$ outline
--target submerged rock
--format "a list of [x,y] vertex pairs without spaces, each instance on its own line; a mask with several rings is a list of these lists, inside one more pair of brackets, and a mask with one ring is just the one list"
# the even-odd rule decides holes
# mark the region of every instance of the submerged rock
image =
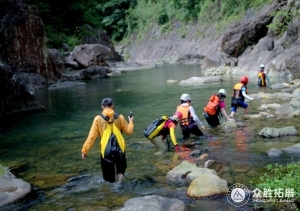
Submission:
[[184,202],[181,201],[173,198],[168,198],[155,195],[149,195],[151,196],[138,197],[130,199],[125,202],[124,208],[122,208],[115,211],[132,211],[136,210],[141,211],[163,211],[161,210],[168,211],[186,211],[187,207]]

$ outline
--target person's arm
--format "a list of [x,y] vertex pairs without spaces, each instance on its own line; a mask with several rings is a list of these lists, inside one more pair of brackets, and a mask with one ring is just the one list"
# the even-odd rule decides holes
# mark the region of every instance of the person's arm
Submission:
[[189,110],[192,116],[194,121],[195,121],[197,125],[203,129],[205,129],[204,125],[203,124],[198,117],[195,112],[194,108],[191,106],[189,106]]
[[173,141],[174,146],[177,146],[177,142],[175,134],[175,127],[172,126],[169,128],[170,132],[170,136],[172,143]]
[[271,83],[267,74],[265,74],[266,78],[268,82],[268,83],[272,84]]
[[247,95],[245,89],[245,87],[243,87],[242,90],[242,95],[246,98],[250,100],[253,100],[253,98]]
[[134,129],[134,121],[133,123],[134,117],[132,116],[133,117],[128,117],[129,123],[127,123],[127,122],[124,117],[124,116],[120,114],[119,116],[121,123],[121,131],[128,135],[131,135],[133,133]]
[[99,127],[98,118],[100,117],[96,116],[93,121],[92,125],[90,129],[89,134],[83,146],[81,152],[82,150],[82,158],[85,159],[87,154],[94,144],[96,138],[98,137],[99,131],[100,125]]
[[224,116],[225,116],[228,121],[231,121],[235,119],[230,119],[228,115],[227,114],[226,110],[225,109],[225,103],[224,102],[220,102],[220,105],[221,111],[223,115]]

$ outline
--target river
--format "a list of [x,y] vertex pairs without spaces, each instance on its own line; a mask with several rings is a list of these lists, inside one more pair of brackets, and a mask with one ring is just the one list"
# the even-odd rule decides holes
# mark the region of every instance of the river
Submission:
[[[208,151],[209,157],[217,162],[211,167],[216,170],[221,178],[227,180],[229,185],[236,183],[241,183],[252,188],[249,182],[265,173],[264,168],[267,164],[286,163],[299,160],[299,158],[287,155],[276,158],[269,158],[266,153],[268,149],[286,147],[298,142],[297,137],[285,137],[273,139],[266,139],[258,136],[259,131],[266,126],[279,127],[290,125],[299,125],[299,119],[294,119],[289,121],[273,119],[255,120],[243,118],[243,109],[238,109],[236,116],[239,121],[244,121],[245,127],[229,133],[219,130],[209,128],[202,115],[203,109],[212,93],[217,93],[219,89],[224,88],[230,96],[233,85],[238,82],[239,76],[223,75],[223,82],[196,86],[181,86],[177,83],[167,83],[167,79],[184,80],[194,76],[205,76],[196,64],[183,66],[166,66],[148,70],[135,71],[114,75],[113,77],[89,80],[83,85],[52,90],[39,90],[36,94],[36,98],[45,106],[46,110],[16,117],[1,127],[0,141],[0,159],[2,163],[13,166],[12,172],[19,177],[33,185],[33,193],[24,199],[0,209],[0,211],[17,210],[43,211],[48,210],[113,210],[123,207],[126,200],[135,197],[155,194],[161,196],[178,198],[186,203],[189,210],[233,210],[238,209],[228,203],[225,196],[207,198],[195,200],[186,196],[186,186],[180,186],[166,182],[166,173],[174,167],[181,161],[172,150],[160,153],[143,134],[143,129],[156,118],[163,115],[171,115],[180,101],[180,95],[185,92],[192,96],[192,105],[206,128],[204,132],[207,137],[201,140],[190,139],[198,143],[194,148]],[[111,97],[115,103],[115,110],[127,116],[131,110],[134,114],[135,130],[132,136],[123,135],[127,142],[127,157],[128,167],[122,187],[103,181],[100,164],[99,141],[96,141],[86,160],[81,160],[81,148],[87,136],[94,117],[101,112],[100,104],[103,97]],[[248,87],[249,94],[261,91],[272,93],[276,91],[269,88],[261,90],[257,87],[255,78],[251,78]],[[250,114],[258,113],[257,108],[263,103],[271,103],[263,100],[249,101]],[[183,144],[179,127],[176,131],[179,144]],[[230,113],[230,97],[226,101],[226,111]],[[281,80],[271,78],[273,83]]]

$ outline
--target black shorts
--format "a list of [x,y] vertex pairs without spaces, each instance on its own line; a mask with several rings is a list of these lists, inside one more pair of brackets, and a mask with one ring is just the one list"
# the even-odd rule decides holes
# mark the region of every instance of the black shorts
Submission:
[[121,160],[115,163],[116,164],[107,161],[101,157],[101,165],[103,177],[104,180],[112,183],[116,181],[116,174],[123,174],[123,176],[126,170],[127,166],[127,165],[125,153],[124,153]]
[[209,115],[206,113],[204,113],[204,116],[208,124],[212,127],[218,127],[216,126],[220,125],[220,121],[218,117],[218,115],[212,115],[214,116]]
[[190,137],[190,134],[192,134],[196,136],[203,136],[203,133],[202,132],[198,127],[196,123],[193,123],[187,126],[181,126],[182,130],[183,139],[186,139]]

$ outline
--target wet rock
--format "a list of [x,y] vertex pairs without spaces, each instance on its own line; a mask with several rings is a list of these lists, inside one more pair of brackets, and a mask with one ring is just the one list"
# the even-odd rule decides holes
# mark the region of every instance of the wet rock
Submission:
[[279,135],[279,129],[275,128],[266,127],[264,128],[259,132],[259,136],[262,136],[268,138],[278,137]]
[[291,117],[299,117],[300,115],[300,110],[297,110],[292,113],[287,116]]
[[209,156],[209,154],[205,153],[204,153],[196,160],[203,160]]
[[279,90],[286,88],[286,86],[284,84],[280,83],[274,83],[276,84],[272,84],[271,87],[273,89],[281,89]]
[[22,198],[31,192],[31,185],[21,179],[15,178],[16,177],[12,174],[11,174],[9,170],[6,170],[6,172],[2,178],[0,178],[0,207],[1,207],[8,204],[18,200]]
[[268,138],[272,138],[282,136],[290,136],[297,135],[297,130],[293,127],[287,127],[279,128],[264,127],[259,133],[259,135]]
[[270,104],[263,104],[257,109],[263,111],[267,111],[269,109],[273,109],[274,110],[279,108],[280,106],[281,108],[281,105],[277,103],[274,103]]
[[300,108],[300,99],[295,98],[291,98],[293,99],[288,103],[290,104],[295,108]]
[[168,198],[155,195],[149,195],[151,196],[138,197],[130,199],[126,201],[123,208],[116,210],[117,211],[160,211],[164,210],[175,211],[187,211],[187,208],[184,202],[181,201],[174,198]]
[[179,85],[184,86],[191,86],[198,85],[206,83],[218,83],[223,80],[218,76],[212,76],[208,77],[192,77],[188,79],[184,80],[181,80],[179,83]]
[[292,94],[279,92],[280,93],[276,93],[274,94],[276,98],[281,99],[285,101],[291,100],[293,97],[293,95]]
[[107,77],[108,73],[112,72],[111,71],[110,68],[106,67],[98,66],[91,66],[87,68],[80,73],[80,75],[82,78],[83,79],[89,79],[97,77],[99,78],[99,77],[103,78]]
[[265,117],[268,118],[274,118],[277,117],[273,114],[269,114]]
[[250,170],[250,166],[249,165],[241,164],[234,164],[232,168],[234,172],[241,173],[245,173],[249,171]]
[[201,155],[202,151],[201,153],[201,150],[194,150],[188,155],[191,156],[197,156]]
[[188,196],[194,198],[199,198],[211,196],[219,194],[223,194],[227,193],[228,188],[228,184],[227,181],[220,178],[216,175],[212,174],[203,174],[192,181],[188,188],[187,193]]
[[197,167],[197,165],[193,163],[190,163],[186,161],[183,161],[182,163],[174,168],[170,171],[168,172],[166,177],[169,182],[179,183],[183,184],[184,183],[188,183],[197,177],[203,174],[216,174],[216,172],[214,170],[210,169]]
[[[9,114],[18,113],[37,110],[43,110],[44,108],[40,103],[36,101],[35,97],[34,97],[23,83],[24,80],[27,80],[27,77],[20,77],[8,66],[4,65],[0,65],[0,91],[1,89],[0,98],[0,116],[4,116]],[[31,78],[31,80],[35,80],[35,78]]]
[[214,160],[207,160],[204,165],[204,168],[208,168],[217,162]]
[[282,153],[283,151],[279,149],[273,148],[269,150],[268,149],[267,153],[269,157],[279,157]]
[[225,121],[227,122],[223,122],[221,125],[221,127],[224,131],[229,132],[230,132],[235,129],[241,127],[243,127],[244,123],[241,121]]
[[290,104],[286,103],[284,104],[277,109],[276,108],[275,114],[278,115],[287,115],[292,113],[293,111],[294,113],[294,109]]
[[286,153],[292,154],[296,154],[299,155],[300,153],[300,143],[293,145],[289,147],[283,148],[280,149]]
[[297,130],[293,127],[289,126],[291,127],[284,127],[279,129],[279,136],[290,136],[297,135]]

